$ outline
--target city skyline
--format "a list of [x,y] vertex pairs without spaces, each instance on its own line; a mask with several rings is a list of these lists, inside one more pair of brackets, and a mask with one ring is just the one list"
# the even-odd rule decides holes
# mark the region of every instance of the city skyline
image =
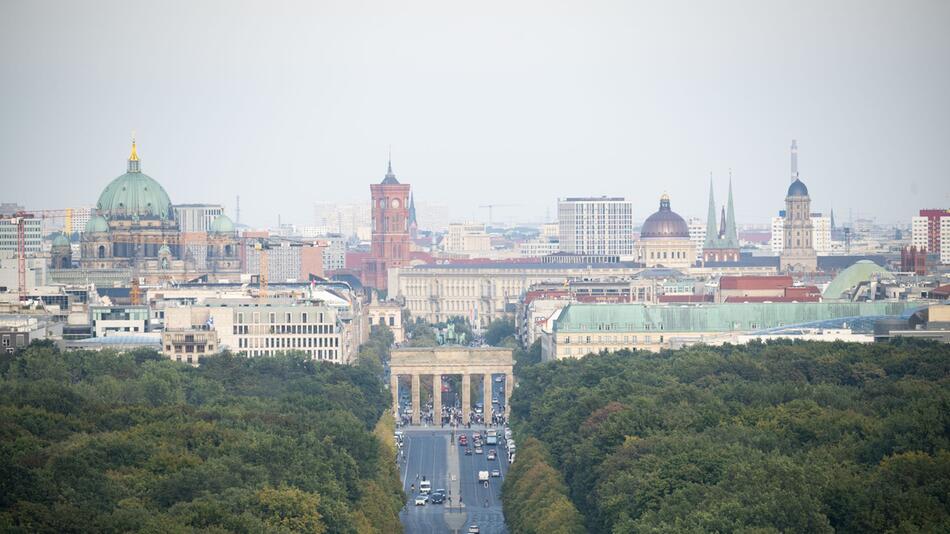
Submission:
[[[6,198],[37,210],[95,204],[97,192],[122,171],[130,132],[136,130],[145,171],[164,185],[175,203],[216,202],[233,214],[235,194],[242,196],[242,219],[256,226],[274,226],[278,216],[301,225],[311,223],[313,201],[349,202],[365,198],[366,184],[383,178],[388,146],[392,145],[394,171],[413,186],[417,201],[444,204],[462,220],[488,220],[483,206],[506,196],[526,220],[543,221],[561,197],[619,195],[633,202],[636,222],[651,214],[660,195],[666,191],[684,216],[704,217],[709,171],[720,188],[732,169],[738,223],[765,223],[782,208],[790,139],[799,140],[801,176],[810,186],[816,211],[835,210],[842,222],[850,212],[884,221],[905,221],[920,208],[950,201],[944,146],[950,141],[950,111],[942,98],[950,89],[950,72],[933,68],[950,52],[950,37],[941,29],[950,12],[946,3],[918,2],[914,11],[884,3],[765,5],[736,1],[713,6],[592,3],[561,10],[539,2],[510,6],[505,17],[486,17],[502,5],[489,4],[470,17],[459,8],[425,3],[409,6],[280,3],[271,8],[216,9],[214,5],[116,3],[94,13],[66,2],[9,2],[0,7],[0,64],[9,76],[0,93],[5,120],[0,127],[0,169]],[[691,38],[687,44],[666,29],[671,21]],[[61,15],[43,20],[43,10],[51,7]],[[512,218],[503,208],[494,214],[496,221]]]

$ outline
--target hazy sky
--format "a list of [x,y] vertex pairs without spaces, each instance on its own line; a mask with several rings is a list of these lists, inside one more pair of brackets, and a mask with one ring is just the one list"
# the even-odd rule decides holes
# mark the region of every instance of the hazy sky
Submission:
[[789,140],[799,139],[801,173],[818,211],[834,208],[840,221],[852,213],[905,222],[919,207],[950,207],[950,3],[946,1],[583,1],[281,2],[0,0],[0,199],[38,208],[92,205],[109,181],[124,172],[131,130],[136,130],[143,171],[162,183],[174,202],[221,202],[231,212],[240,193],[244,222],[274,225],[279,212],[285,221],[312,224],[314,201],[363,201],[369,197],[368,183],[382,180],[390,143],[398,179],[411,183],[417,200],[447,204],[458,220],[488,217],[478,206],[490,202],[519,205],[495,210],[495,219],[541,220],[562,196],[623,195],[633,200],[639,221],[655,210],[661,193],[669,191],[674,210],[685,216],[705,214],[709,171],[716,177],[718,202],[724,201],[728,168],[732,168],[738,221],[763,222],[782,206],[789,179]]

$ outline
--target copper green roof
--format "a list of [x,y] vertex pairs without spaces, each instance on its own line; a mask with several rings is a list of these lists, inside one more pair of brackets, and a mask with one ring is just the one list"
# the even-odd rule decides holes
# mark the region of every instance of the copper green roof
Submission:
[[62,233],[57,233],[52,241],[52,247],[69,247],[70,245],[69,239]]
[[93,233],[108,232],[109,230],[108,223],[105,218],[99,215],[93,215],[89,220],[85,226],[84,231],[86,233]]
[[840,299],[844,293],[849,291],[862,282],[866,282],[876,278],[884,278],[888,279],[893,278],[892,274],[884,268],[869,260],[860,260],[842,271],[833,279],[823,293],[823,297],[827,299]]
[[223,213],[214,219],[209,229],[210,233],[221,234],[232,234],[235,232],[235,228],[234,224],[228,216]]
[[101,194],[96,206],[99,213],[108,219],[117,218],[136,218],[140,217],[168,219],[173,217],[170,198],[162,186],[156,181],[142,172],[135,145],[133,140],[132,152],[128,161],[127,173],[120,176],[107,185]]
[[663,306],[636,304],[572,304],[564,308],[553,327],[556,332],[596,333],[601,332],[647,332],[658,331],[681,332],[712,332],[753,331],[829,319],[862,316],[900,315],[904,310],[920,304],[905,302],[847,302],[706,304],[699,306]]

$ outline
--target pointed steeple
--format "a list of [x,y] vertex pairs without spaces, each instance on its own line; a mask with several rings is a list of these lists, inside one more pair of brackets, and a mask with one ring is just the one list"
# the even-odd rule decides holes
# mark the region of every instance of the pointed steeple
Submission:
[[709,200],[707,219],[706,237],[705,238],[704,247],[710,248],[715,247],[719,232],[717,228],[715,204],[713,188],[712,173],[710,173]]
[[131,152],[129,157],[128,162],[127,172],[131,173],[135,173],[140,172],[140,163],[139,158],[137,154],[136,144],[134,132],[133,131],[132,139],[132,143]]
[[724,238],[726,243],[729,248],[738,248],[739,244],[734,209],[733,198],[732,177],[731,168],[729,174],[729,181],[728,198],[726,210],[726,216],[724,234]]
[[417,224],[416,215],[416,211],[414,203],[414,194],[410,194],[410,199],[408,219],[408,223],[410,227]]
[[387,172],[382,183],[385,184],[397,184],[399,183],[392,169],[391,158],[391,147],[390,147],[388,163]]
[[833,207],[830,211],[830,229],[833,231],[837,230],[836,229],[836,225],[835,221]]

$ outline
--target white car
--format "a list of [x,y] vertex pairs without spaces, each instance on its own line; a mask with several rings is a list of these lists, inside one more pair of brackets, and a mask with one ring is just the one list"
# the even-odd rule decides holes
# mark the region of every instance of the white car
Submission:
[[468,529],[468,534],[479,534],[480,530],[478,526],[476,525],[470,525]]
[[424,506],[427,503],[428,499],[426,495],[424,495],[420,494],[415,497],[414,504],[418,506],[420,505]]

